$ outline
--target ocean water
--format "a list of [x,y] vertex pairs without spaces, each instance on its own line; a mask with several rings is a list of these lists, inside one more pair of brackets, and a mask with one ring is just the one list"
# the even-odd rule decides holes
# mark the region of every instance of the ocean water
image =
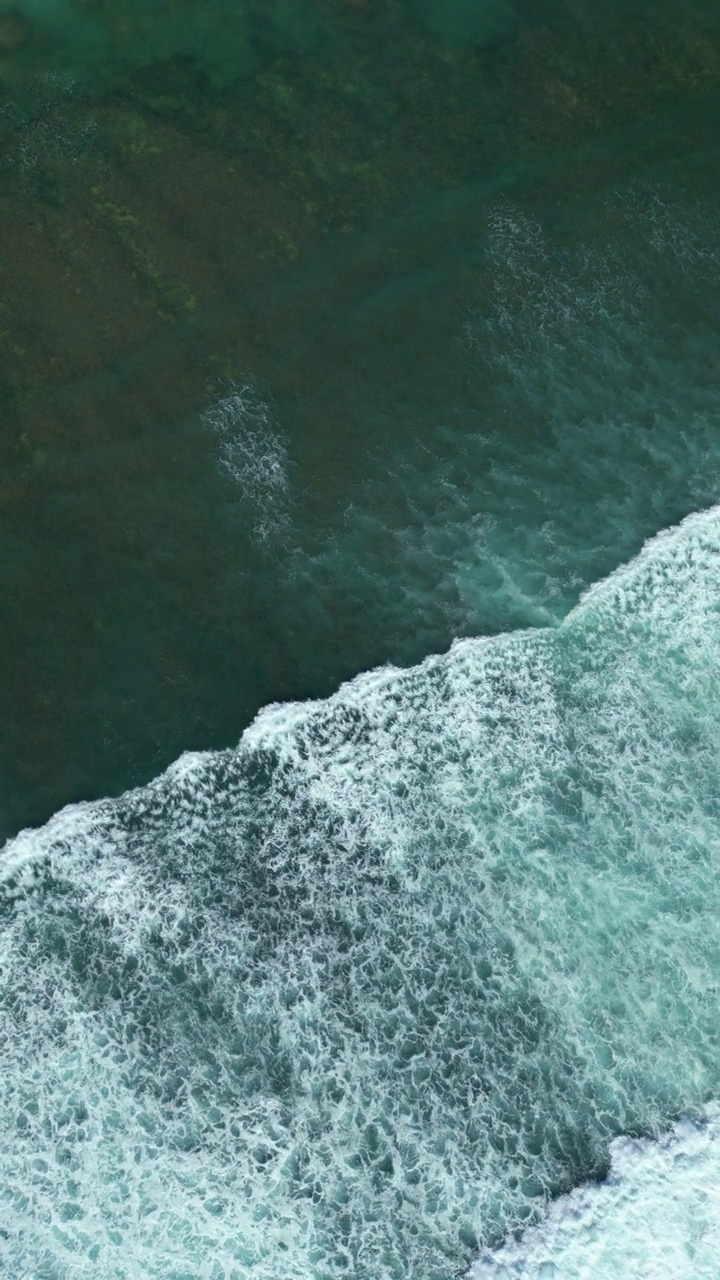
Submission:
[[[160,0],[150,0],[141,7],[122,3],[109,13],[105,3],[72,5],[65,0],[3,0],[0,15],[4,19],[0,32],[0,55],[5,80],[15,87],[37,77],[38,49],[42,50],[44,71],[64,79],[80,76],[86,82],[98,82],[105,88],[113,78],[121,82],[131,73],[171,58],[191,58],[215,86],[235,82],[262,68],[269,52],[309,54],[326,37],[327,17],[302,0],[247,0],[242,6],[227,0],[217,0],[199,10],[187,0],[168,6]],[[474,5],[467,0],[412,0],[408,3],[385,5],[385,13],[367,15],[379,28],[392,31],[403,19],[428,30],[436,37],[462,43],[484,43],[505,31],[517,18],[517,10],[510,0],[482,0]],[[349,8],[364,8],[367,0],[339,0]]]
[[302,518],[292,546],[277,557],[293,615],[319,615],[329,596],[334,613],[352,619],[371,609],[396,660],[416,658],[455,637],[558,622],[586,587],[638,550],[646,536],[688,512],[712,503],[718,491],[718,389],[713,367],[718,346],[718,220],[714,204],[697,199],[689,206],[667,202],[656,189],[628,187],[606,193],[591,237],[575,226],[563,237],[509,200],[490,207],[474,250],[482,256],[485,291],[468,292],[457,318],[456,359],[466,378],[462,394],[402,440],[401,450],[384,450],[383,465],[317,535]]
[[266,702],[328,695],[345,679],[386,662],[413,664],[457,638],[559,620],[588,585],[637,552],[647,536],[716,500],[714,372],[718,360],[717,155],[720,49],[716,6],[665,2],[593,7],[541,0],[500,7],[401,2],[235,5],[207,5],[0,4],[0,409],[0,648],[0,833],[40,824],[66,802],[117,794],[156,775],[184,750],[230,746]]
[[613,1141],[611,1170],[605,1184],[582,1188],[556,1202],[542,1227],[529,1230],[521,1245],[509,1245],[476,1265],[471,1274],[478,1280],[508,1280],[521,1274],[529,1280],[597,1275],[616,1277],[634,1276],[649,1280],[671,1275],[679,1280],[714,1276],[717,1272],[719,1207],[718,1202],[718,1108],[712,1107],[696,1123],[681,1122],[659,1142],[624,1138]]
[[0,1274],[10,1280],[402,1280],[610,1276],[715,1278],[718,1239],[718,748],[720,536],[719,17],[706,0],[672,4],[362,0],[149,4],[0,1],[0,593],[0,833],[10,838],[0,853]]
[[[276,705],[263,711],[233,751],[185,755],[158,780],[121,798],[65,809],[40,831],[19,835],[3,856],[2,1254],[7,1275],[141,1277],[447,1277],[461,1274],[481,1252],[541,1216],[549,1198],[608,1171],[614,1138],[659,1135],[682,1113],[696,1116],[717,1090],[718,815],[717,722],[720,510],[715,507],[654,538],[634,561],[591,589],[560,625],[462,642],[408,670],[385,668],[358,677],[326,701]],[[588,1275],[583,1247],[572,1237],[562,1275]],[[657,1197],[654,1177],[640,1174],[637,1205]],[[582,1212],[571,1219],[580,1234],[588,1229]]]

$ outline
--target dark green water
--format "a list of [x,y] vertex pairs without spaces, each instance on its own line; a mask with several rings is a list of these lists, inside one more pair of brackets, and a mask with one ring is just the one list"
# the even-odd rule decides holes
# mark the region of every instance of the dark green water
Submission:
[[[0,789],[4,833],[41,820],[65,801],[117,792],[150,776],[185,749],[231,744],[263,702],[331,692],[340,679],[384,661],[412,662],[460,636],[561,616],[581,588],[637,549],[644,537],[710,500],[718,295],[702,260],[714,242],[720,44],[714,5],[537,3],[498,6],[389,3],[147,5],[36,3],[5,5],[0,30],[2,400]],[[247,469],[233,484],[204,415],[214,402],[250,382],[285,471],[281,488],[268,494]],[[263,537],[256,533],[261,505],[278,507]],[[583,292],[578,316],[571,315],[574,284]],[[252,435],[252,414],[234,429]]]

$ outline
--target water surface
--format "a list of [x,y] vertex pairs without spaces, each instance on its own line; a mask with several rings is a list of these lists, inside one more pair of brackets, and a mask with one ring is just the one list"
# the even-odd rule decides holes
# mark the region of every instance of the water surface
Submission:
[[[2,286],[2,654],[0,778],[4,832],[41,820],[67,800],[113,793],[150,777],[185,748],[230,745],[265,701],[332,692],[339,680],[384,661],[413,662],[455,638],[561,617],[583,587],[638,549],[644,537],[712,499],[717,296],[714,274],[718,57],[718,18],[710,4],[634,6],[365,4],[160,6],[39,4],[8,7],[0,25]],[[249,386],[253,409],[232,426],[245,460],[259,419],[286,476],[270,497],[244,463],[233,481],[207,412]],[[258,504],[278,508],[262,537]]]

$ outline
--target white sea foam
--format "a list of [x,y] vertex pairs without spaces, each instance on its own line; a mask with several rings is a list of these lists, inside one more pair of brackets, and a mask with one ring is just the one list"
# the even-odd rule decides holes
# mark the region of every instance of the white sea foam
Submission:
[[658,1140],[618,1138],[611,1145],[611,1171],[603,1183],[581,1186],[552,1204],[542,1225],[529,1229],[519,1242],[513,1242],[480,1260],[471,1270],[471,1280],[584,1280],[588,1277],[621,1280],[716,1280],[719,1272],[720,1248],[720,1110],[713,1104],[699,1121],[684,1120]]
[[719,1090],[716,1028],[720,897],[716,731],[719,681],[720,511],[715,508],[659,538],[583,602],[560,628],[464,642],[408,671],[385,669],[354,680],[328,701],[269,708],[232,752],[188,756],[150,785],[118,800],[66,810],[39,832],[24,834],[4,851],[0,993],[4,1064],[0,1087],[0,1260],[7,1276],[247,1279],[448,1279],[503,1236],[540,1219],[548,1199],[605,1170],[612,1141],[625,1131],[659,1132]]
[[203,417],[217,435],[220,467],[238,487],[251,513],[253,534],[260,543],[266,544],[281,537],[288,525],[290,494],[290,469],[287,447],[267,404],[251,381],[233,386],[217,397]]

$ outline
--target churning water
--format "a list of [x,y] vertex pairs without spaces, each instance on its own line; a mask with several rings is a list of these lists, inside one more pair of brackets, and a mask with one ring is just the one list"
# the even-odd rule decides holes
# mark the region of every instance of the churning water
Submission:
[[716,1276],[720,1234],[720,1199],[717,1188],[720,1171],[720,1137],[717,1106],[708,1108],[697,1123],[682,1122],[660,1141],[620,1138],[611,1143],[612,1165],[606,1183],[582,1187],[559,1200],[551,1209],[546,1223],[528,1231],[522,1242],[505,1246],[494,1256],[488,1255],[472,1269],[473,1280],[509,1280],[520,1275],[528,1280],[568,1280],[581,1276],[601,1276],[616,1280],[630,1276],[645,1280],[660,1280],[671,1275],[676,1280]]
[[538,1216],[547,1198],[605,1170],[617,1134],[657,1134],[683,1110],[697,1112],[717,1088],[718,755],[720,511],[713,509],[652,540],[635,560],[590,591],[559,627],[464,642],[406,672],[388,668],[357,678],[325,702],[268,707],[231,752],[185,756],[157,781],[120,799],[66,809],[41,831],[20,835],[3,861],[3,1137],[0,1150],[6,1274],[149,1277],[446,1277],[460,1272],[479,1250]]

